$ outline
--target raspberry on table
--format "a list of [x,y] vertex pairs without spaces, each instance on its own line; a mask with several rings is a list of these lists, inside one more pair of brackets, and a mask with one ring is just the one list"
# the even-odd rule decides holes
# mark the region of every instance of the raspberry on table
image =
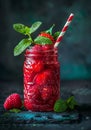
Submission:
[[41,36],[48,38],[54,43],[55,43],[55,41],[53,37],[53,36],[48,33],[44,32],[40,32],[42,33],[38,35]]
[[21,108],[22,104],[22,101],[20,95],[16,93],[12,93],[14,94],[9,95],[6,99],[4,103],[4,107],[7,111],[8,110],[15,108]]

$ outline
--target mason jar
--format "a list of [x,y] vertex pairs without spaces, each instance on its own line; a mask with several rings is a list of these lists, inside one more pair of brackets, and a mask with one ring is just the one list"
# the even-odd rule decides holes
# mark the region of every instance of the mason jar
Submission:
[[27,110],[36,111],[53,111],[53,108],[56,101],[57,100],[60,98],[60,65],[58,61],[58,51],[56,47],[56,49],[51,45],[37,45],[37,44],[33,46],[32,47],[27,49],[25,55],[24,68],[23,66],[24,72],[24,105]]

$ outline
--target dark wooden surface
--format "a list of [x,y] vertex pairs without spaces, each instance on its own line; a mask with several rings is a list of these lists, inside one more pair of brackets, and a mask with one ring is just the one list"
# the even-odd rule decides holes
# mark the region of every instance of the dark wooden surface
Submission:
[[62,81],[61,84],[61,97],[65,99],[66,98],[73,94],[75,97],[80,106],[79,106],[78,110],[74,111],[70,113],[69,112],[63,113],[45,112],[33,112],[27,111],[25,110],[19,113],[10,113],[5,111],[3,107],[3,103],[6,97],[10,94],[14,92],[21,94],[22,99],[23,97],[23,85],[20,83],[13,82],[9,82],[5,81],[7,82],[1,82],[0,85],[1,89],[0,90],[0,130],[21,130],[29,130],[44,129],[42,130],[48,129],[57,130],[61,129],[66,130],[91,130],[91,91],[91,81]]

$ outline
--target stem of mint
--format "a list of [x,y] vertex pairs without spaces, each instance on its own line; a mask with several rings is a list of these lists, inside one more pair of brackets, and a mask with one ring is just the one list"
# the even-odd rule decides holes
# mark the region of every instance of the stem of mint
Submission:
[[52,35],[52,31],[55,25],[54,23],[49,29],[44,32],[51,34],[49,35]]

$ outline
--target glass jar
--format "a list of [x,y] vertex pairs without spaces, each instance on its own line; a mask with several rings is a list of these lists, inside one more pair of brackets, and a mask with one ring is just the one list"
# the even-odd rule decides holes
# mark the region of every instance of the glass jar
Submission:
[[31,48],[26,50],[25,56],[24,67],[24,105],[27,110],[36,111],[52,111],[55,101],[59,99],[60,97],[60,66],[58,60],[58,50],[53,48],[53,46],[51,45],[36,45]]

